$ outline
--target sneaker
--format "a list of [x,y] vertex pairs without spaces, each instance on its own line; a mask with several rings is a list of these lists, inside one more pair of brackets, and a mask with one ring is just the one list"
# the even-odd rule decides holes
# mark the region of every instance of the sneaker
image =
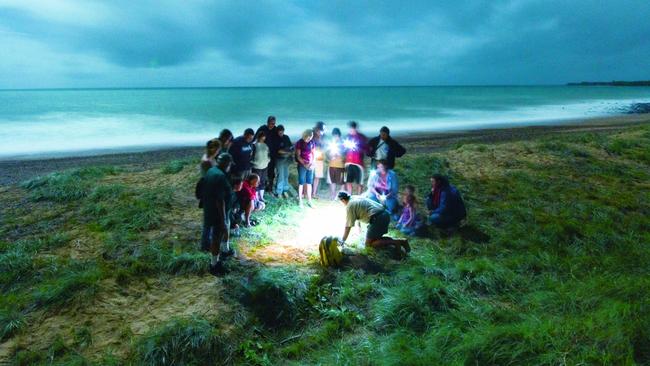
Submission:
[[224,262],[220,260],[214,265],[210,265],[209,269],[209,273],[217,277],[223,276],[227,273],[226,269],[223,263]]

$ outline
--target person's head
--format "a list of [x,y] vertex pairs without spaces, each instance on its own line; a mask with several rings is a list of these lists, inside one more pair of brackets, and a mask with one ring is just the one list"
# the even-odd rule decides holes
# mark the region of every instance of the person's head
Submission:
[[227,148],[230,144],[233,138],[233,136],[232,132],[228,129],[222,129],[220,133],[218,138],[221,143],[222,148]]
[[246,177],[246,180],[250,186],[255,188],[258,186],[260,178],[258,174],[252,173]]
[[405,194],[411,195],[415,195],[416,189],[414,185],[408,184],[409,185],[405,185]]
[[351,134],[356,134],[357,132],[358,127],[358,123],[355,121],[350,121],[348,122],[349,132]]
[[388,127],[384,126],[380,128],[380,138],[385,141],[386,140],[390,137],[390,131]]
[[280,124],[281,125],[278,125],[276,129],[277,131],[278,136],[281,137],[283,136],[285,131],[285,127],[284,126]]
[[332,132],[332,136],[337,140],[341,139],[341,132],[339,128],[333,128]]
[[267,117],[267,126],[269,129],[273,129],[276,125],[276,117],[271,115]]
[[380,160],[376,162],[376,170],[377,174],[381,174],[382,175],[386,174],[387,170],[386,168],[385,161],[381,160]]
[[208,141],[207,140],[206,147],[206,155],[210,157],[215,156],[218,154],[221,148],[221,142],[216,138]]
[[323,121],[319,121],[315,123],[314,130],[315,134],[318,130],[318,134],[320,135],[324,135],[325,133],[325,124]]
[[245,141],[249,143],[253,141],[255,134],[254,130],[250,128],[247,128],[244,132],[244,137]]
[[302,139],[306,142],[307,142],[311,141],[314,135],[313,130],[311,129],[306,129],[308,130],[304,130],[302,134]]
[[432,189],[435,188],[444,188],[448,186],[449,186],[449,182],[448,177],[445,176],[441,174],[434,174],[431,178],[431,185]]
[[406,206],[411,206],[411,207],[415,204],[416,200],[416,199],[415,195],[411,194],[408,194],[406,191],[405,194],[403,196],[403,204]]
[[337,194],[337,198],[345,205],[347,205],[348,204],[350,200],[350,196],[347,192],[343,191],[341,191]]
[[260,130],[260,132],[259,130],[255,136],[255,141],[262,143],[264,143],[266,137],[266,133],[264,131]]
[[233,191],[237,192],[241,191],[243,184],[243,180],[241,177],[237,176],[238,177],[233,177],[231,180],[232,188],[233,186]]
[[228,153],[222,153],[217,157],[217,161],[216,162],[218,167],[224,172],[229,172],[232,164],[233,160],[232,156]]

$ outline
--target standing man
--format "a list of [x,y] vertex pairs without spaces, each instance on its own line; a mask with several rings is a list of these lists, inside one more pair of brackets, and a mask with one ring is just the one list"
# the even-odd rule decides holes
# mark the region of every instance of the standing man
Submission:
[[232,165],[232,156],[226,152],[218,156],[216,166],[209,169],[206,174],[203,194],[204,200],[203,206],[204,220],[204,226],[210,227],[210,251],[212,255],[209,271],[212,275],[219,276],[225,274],[225,270],[222,259],[221,248],[222,241],[227,242],[229,227],[228,212],[230,208],[230,201],[232,194],[232,188],[228,177],[228,173]]
[[249,128],[245,130],[244,135],[238,137],[233,140],[228,151],[231,154],[234,165],[232,168],[232,174],[240,176],[243,180],[252,172],[252,166],[251,162],[254,148],[252,143],[254,138],[255,132]]
[[278,143],[277,148],[277,153],[275,154],[277,173],[276,185],[274,188],[274,192],[276,196],[281,196],[284,198],[288,198],[288,191],[290,188],[288,180],[289,174],[289,167],[293,161],[294,151],[293,145],[289,137],[284,133],[285,129],[283,125],[279,125],[277,128]]
[[381,127],[379,136],[372,138],[368,144],[368,156],[371,157],[371,167],[375,168],[377,161],[384,161],[386,169],[393,169],[395,164],[395,158],[398,158],[402,156],[406,153],[406,149],[390,136],[390,131],[388,127],[384,126]]
[[358,124],[354,121],[348,122],[349,132],[343,143],[346,150],[345,162],[346,172],[346,183],[348,192],[353,193],[353,188],[355,188],[356,194],[361,194],[362,186],[364,179],[364,173],[365,169],[364,162],[364,156],[367,150],[367,139],[365,135],[361,134],[358,130]]
[[260,188],[273,193],[274,183],[276,175],[276,169],[278,145],[280,141],[277,131],[276,122],[276,117],[271,115],[267,117],[267,121],[266,124],[259,127],[256,133],[257,135],[262,130],[265,134],[266,138],[265,142],[269,149],[270,157],[270,161],[267,167],[267,175],[266,186]]
[[325,125],[323,121],[318,121],[313,129],[314,136],[312,141],[313,141],[315,145],[314,158],[314,179],[312,187],[312,194],[313,198],[318,198],[318,192],[319,186],[321,179],[325,177],[325,155],[326,143],[324,135],[325,135]]
[[[342,191],[338,193],[338,198],[346,207],[346,225],[342,239],[343,244],[347,239],[351,229],[357,220],[361,222],[368,223],[365,245],[366,247],[381,248],[393,247],[398,257],[402,257],[402,255],[411,251],[408,241],[404,239],[394,239],[383,235],[387,233],[390,220],[390,216],[388,212],[382,205],[367,198],[359,196],[352,197],[346,192]],[[405,252],[401,251],[403,247]]]

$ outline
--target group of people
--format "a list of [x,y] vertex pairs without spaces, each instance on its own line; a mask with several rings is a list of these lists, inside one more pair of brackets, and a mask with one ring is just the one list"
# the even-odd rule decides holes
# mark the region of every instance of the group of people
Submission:
[[[222,130],[218,137],[208,141],[200,165],[201,177],[196,190],[204,215],[201,249],[212,253],[210,272],[216,275],[224,272],[223,260],[234,253],[229,244],[230,236],[237,234],[240,227],[257,225],[252,213],[266,208],[265,191],[279,198],[289,198],[289,167],[296,164],[298,181],[298,204],[312,207],[312,199],[318,198],[321,180],[325,179],[329,185],[329,199],[338,199],[347,206],[347,225],[342,240],[346,240],[355,221],[368,222],[366,245],[376,247],[393,247],[401,253],[411,251],[407,241],[385,237],[391,218],[404,234],[414,235],[424,222],[417,212],[414,186],[407,186],[400,201],[397,175],[393,170],[395,160],[406,153],[404,147],[391,137],[389,127],[382,127],[378,136],[368,140],[358,129],[358,124],[353,121],[348,123],[348,133],[344,139],[339,128],[333,128],[330,136],[326,136],[324,122],[317,122],[314,127],[303,131],[299,140],[293,145],[283,125],[276,125],[276,117],[269,116],[266,123],[255,131],[248,127],[241,136],[235,138],[229,129]],[[440,227],[453,226],[465,217],[465,208],[458,192],[444,176],[433,176],[431,192],[425,202],[430,213],[427,221]],[[371,170],[367,177],[366,192],[362,194],[366,174],[365,157],[370,157]],[[337,189],[345,189],[337,194]]]

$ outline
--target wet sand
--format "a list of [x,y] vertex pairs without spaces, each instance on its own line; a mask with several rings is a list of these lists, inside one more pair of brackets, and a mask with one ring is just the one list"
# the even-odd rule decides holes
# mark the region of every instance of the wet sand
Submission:
[[[393,136],[399,141],[404,144],[409,152],[426,152],[439,150],[462,143],[494,143],[523,140],[543,136],[550,136],[556,134],[620,130],[636,125],[650,123],[650,115],[629,115],[570,121],[566,121],[553,125],[548,124],[536,126],[484,129],[478,130],[443,132],[428,132],[404,134]],[[7,185],[16,184],[30,178],[56,171],[87,166],[108,165],[119,166],[128,171],[139,171],[159,167],[166,162],[175,159],[182,159],[194,157],[199,158],[203,152],[203,148],[199,146],[195,147],[170,148],[138,152],[122,152],[99,155],[72,157],[14,160],[0,160],[0,185]]]

